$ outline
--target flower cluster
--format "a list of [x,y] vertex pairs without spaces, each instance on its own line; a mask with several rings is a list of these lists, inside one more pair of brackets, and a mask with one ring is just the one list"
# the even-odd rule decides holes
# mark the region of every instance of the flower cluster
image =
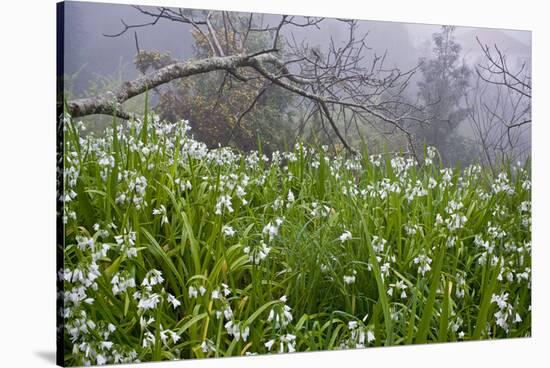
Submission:
[[[531,185],[529,169],[503,167],[500,176],[476,164],[463,169],[442,167],[435,149],[428,147],[423,161],[395,153],[343,155],[328,147],[313,148],[299,142],[291,152],[274,151],[268,156],[256,150],[246,153],[227,148],[210,148],[192,138],[187,121],[168,123],[151,114],[148,119],[120,122],[101,136],[81,132],[85,125],[77,123],[66,135],[75,134],[65,142],[63,189],[57,194],[64,207],[61,215],[65,226],[64,269],[58,273],[64,287],[60,295],[68,364],[85,365],[156,360],[316,350],[322,348],[361,348],[385,341],[404,342],[420,329],[418,315],[434,297],[431,326],[449,325],[430,329],[427,339],[453,341],[473,339],[482,299],[490,305],[480,338],[530,335],[531,239]],[[432,264],[439,250],[447,253],[442,263]],[[495,296],[484,292],[492,279],[495,284]],[[374,310],[377,320],[361,316]]]

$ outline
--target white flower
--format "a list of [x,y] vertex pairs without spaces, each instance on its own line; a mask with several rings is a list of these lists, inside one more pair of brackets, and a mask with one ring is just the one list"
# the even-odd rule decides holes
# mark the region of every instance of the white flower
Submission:
[[227,284],[223,283],[222,284],[224,297],[225,296],[227,297],[231,292]]
[[167,211],[164,205],[161,205],[160,208],[156,209],[157,208],[153,209],[153,215],[158,216],[162,216],[161,223],[161,225],[169,223],[168,222]]
[[245,205],[248,203],[246,200],[244,200],[243,201],[244,197],[246,195],[246,191],[239,185],[236,190],[236,195],[242,200]]
[[350,275],[352,276],[346,275],[344,275],[343,278],[344,283],[350,285],[354,283],[355,283],[356,278],[355,275]]
[[103,355],[99,354],[96,357],[97,365],[102,365],[106,364],[107,360],[106,359]]
[[435,156],[437,152],[437,151],[436,147],[432,146],[428,146],[427,149],[427,157],[431,159],[433,159]]
[[204,353],[215,352],[216,350],[214,345],[211,341],[207,339],[202,342],[200,348],[201,346],[201,349]]
[[282,207],[283,203],[283,199],[279,197],[277,197],[274,201],[272,207],[275,211],[279,210]]
[[455,236],[451,236],[447,238],[446,243],[447,247],[449,247],[450,248],[455,246],[457,239],[457,237]]
[[224,306],[223,313],[226,320],[232,320],[233,316],[233,312],[229,304],[228,304]]
[[240,323],[235,323],[232,321],[228,321],[225,325],[226,330],[228,334],[229,335],[234,337],[234,340],[238,340],[242,339],[244,343],[247,339],[249,335],[250,330],[248,326],[247,326],[243,328]]
[[450,231],[455,231],[459,229],[466,223],[467,219],[464,215],[461,215],[457,213],[450,214],[450,218],[446,219],[445,222],[447,226]]
[[500,309],[504,309],[508,306],[507,299],[509,294],[507,293],[503,293],[505,294],[499,295],[493,294],[491,299],[491,303],[497,303],[497,304]]
[[160,335],[160,338],[163,343],[166,343],[167,337],[168,339],[167,332],[170,330],[163,330],[165,331],[161,331],[159,335]]
[[125,252],[126,256],[129,258],[133,258],[137,257],[137,248],[133,247],[128,247]]
[[275,340],[273,339],[268,341],[264,344],[265,346],[268,350],[269,351],[270,351],[272,347],[275,342]]
[[339,239],[342,243],[348,240],[350,240],[352,239],[352,235],[348,230],[344,231],[342,235],[340,235]]
[[426,272],[430,271],[431,269],[430,265],[432,261],[427,255],[423,254],[422,254],[417,257],[415,257],[413,261],[414,263],[419,265],[418,270],[418,272],[424,276]]
[[245,247],[243,250],[245,254],[249,254],[249,261],[255,264],[258,264],[268,256],[271,250],[270,246],[269,248],[262,240],[260,247],[257,247],[252,250],[251,251],[250,247]]
[[394,284],[390,284],[390,287],[387,292],[389,296],[392,296],[393,294],[394,288],[401,290],[400,298],[405,299],[407,296],[406,291],[405,291],[408,287],[401,279]]
[[328,216],[331,212],[331,208],[325,205],[320,205],[320,204],[316,202],[312,202],[312,209],[310,213],[312,217],[324,217]]
[[165,331],[169,333],[172,340],[174,344],[178,342],[180,339],[180,337],[176,332],[168,330],[167,331]]
[[196,288],[194,286],[190,286],[188,290],[189,299],[190,298],[196,298],[198,296],[198,292]]
[[375,336],[373,332],[370,330],[368,331],[367,332],[367,342],[369,343],[375,340]]
[[168,293],[168,302],[170,302],[173,306],[174,310],[175,309],[180,305],[181,305],[181,302],[177,299],[171,294]]
[[280,341],[280,348],[279,353],[283,353],[283,344],[287,343],[286,344],[289,353],[290,352],[291,353],[295,351],[295,342],[296,336],[291,334],[286,333],[288,334],[281,336]]
[[113,279],[111,280],[113,295],[117,295],[125,291],[129,288],[133,288],[136,286],[135,281],[133,278],[126,278],[118,273],[113,276]]
[[232,237],[237,232],[230,226],[225,225],[222,227],[222,231],[224,235],[224,236],[228,237]]
[[278,218],[275,221],[275,225],[271,222],[264,226],[262,233],[264,235],[268,235],[268,241],[271,241],[278,233],[279,227],[282,222],[282,219]]
[[160,301],[160,297],[158,294],[154,293],[145,298],[143,298],[139,301],[138,306],[138,308],[145,310],[150,309],[154,309]]
[[218,200],[218,201],[215,207],[215,214],[217,215],[221,215],[224,208],[230,213],[234,212],[231,201],[231,197],[230,197],[226,195],[222,195]]
[[295,197],[292,191],[290,190],[289,190],[287,198],[287,200],[289,203],[293,203],[295,201]]
[[448,168],[445,168],[440,170],[440,174],[441,172],[443,175],[442,180],[443,178],[443,182],[448,183],[452,180],[452,170]]
[[385,244],[388,242],[386,240],[375,235],[372,238],[372,245],[373,249],[376,253],[380,253],[384,251]]
[[[285,327],[294,319],[291,312],[291,308],[287,305],[283,305],[282,310],[276,307],[271,309],[267,321],[270,322],[274,322],[275,328]],[[287,300],[282,298],[280,300],[284,302]]]
[[146,348],[155,344],[156,339],[154,333],[153,335],[150,331],[146,331],[144,335],[143,342],[142,344],[143,348]]
[[378,167],[380,166],[382,157],[381,155],[371,155],[369,158],[373,166]]
[[161,271],[156,270],[155,268],[147,273],[141,285],[144,286],[153,286],[159,284],[161,284],[164,280]]
[[242,332],[242,337],[243,341],[246,341],[248,338],[250,331],[250,330],[248,326],[244,328]]
[[104,342],[100,342],[102,343],[100,344],[102,348],[109,350],[112,348],[113,344],[113,342],[107,341],[102,341]]
[[150,325],[155,321],[154,317],[149,317],[149,318],[147,321],[142,315],[140,318],[140,325],[142,329],[144,329]]
[[179,178],[178,178],[174,180],[175,183],[179,185],[182,192],[185,191],[190,190],[192,189],[192,185],[189,180],[187,180],[184,182]]

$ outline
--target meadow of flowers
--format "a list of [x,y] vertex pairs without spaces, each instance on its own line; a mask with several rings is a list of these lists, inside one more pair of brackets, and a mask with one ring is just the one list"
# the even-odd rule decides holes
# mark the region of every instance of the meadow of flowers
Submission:
[[113,363],[232,356],[531,336],[531,186],[529,165],[509,164],[496,174],[478,166],[442,168],[435,150],[427,147],[422,164],[402,155],[330,154],[328,150],[299,144],[287,152],[275,152],[268,158],[260,152],[242,154],[227,148],[210,149],[193,139],[187,122],[168,123],[150,115],[142,121],[116,122],[102,135],[85,134],[83,124],[64,116],[63,221],[65,225],[64,268],[57,273],[65,285],[61,293],[66,365],[97,365]]

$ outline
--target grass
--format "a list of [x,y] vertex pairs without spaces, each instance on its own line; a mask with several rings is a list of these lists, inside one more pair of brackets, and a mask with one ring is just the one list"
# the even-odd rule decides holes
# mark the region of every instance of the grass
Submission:
[[65,364],[76,365],[227,356],[531,336],[530,166],[507,165],[498,176],[477,165],[462,169],[440,167],[435,150],[427,149],[423,165],[398,155],[333,155],[320,148],[298,145],[291,151],[264,157],[261,152],[242,154],[223,148],[212,150],[193,140],[185,122],[167,123],[149,115],[144,121],[116,122],[102,136],[82,135],[83,125],[65,116],[64,188],[65,268],[59,272],[65,286]]

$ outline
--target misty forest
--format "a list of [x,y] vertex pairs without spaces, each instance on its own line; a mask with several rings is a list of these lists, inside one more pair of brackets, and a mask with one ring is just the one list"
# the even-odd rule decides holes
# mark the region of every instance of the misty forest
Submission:
[[67,2],[58,21],[62,24],[63,74],[58,76],[60,225],[59,320],[65,365],[89,365],[340,349],[531,336],[531,33],[522,31],[206,10]]

